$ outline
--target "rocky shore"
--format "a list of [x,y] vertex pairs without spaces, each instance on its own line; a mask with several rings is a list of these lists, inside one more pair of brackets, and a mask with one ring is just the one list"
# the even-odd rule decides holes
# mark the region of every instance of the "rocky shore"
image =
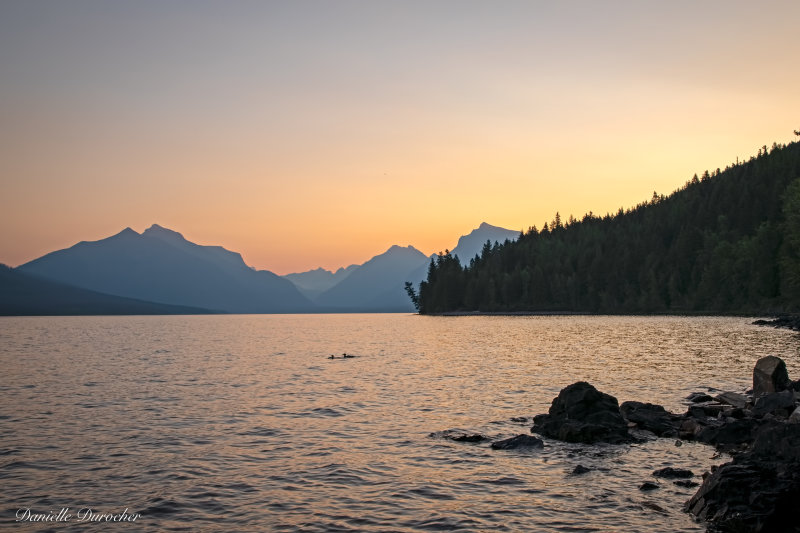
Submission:
[[[670,413],[660,405],[631,401],[619,404],[616,398],[599,391],[589,383],[579,382],[565,387],[553,401],[548,413],[534,416],[531,432],[546,438],[569,442],[591,444],[600,443],[625,444],[642,439],[629,432],[634,429],[653,433],[656,437],[676,439],[676,446],[687,440],[705,443],[732,456],[732,461],[711,469],[703,475],[703,483],[684,506],[684,510],[707,524],[712,532],[800,532],[800,521],[795,508],[800,502],[800,381],[790,381],[784,361],[777,357],[768,356],[758,360],[753,370],[753,389],[744,394],[725,392],[712,396],[697,391],[687,398],[690,404],[685,414]],[[491,443],[492,449],[541,448],[545,442],[528,434]],[[667,468],[652,473],[657,477],[675,479],[674,483],[688,487],[697,486],[691,471]],[[442,432],[431,435],[463,442],[478,443],[490,439],[484,435]],[[644,491],[659,488],[655,483],[645,483],[639,488]],[[578,475],[589,470],[579,467],[572,473]]]
[[760,319],[753,322],[754,325],[769,326],[777,328],[784,328],[796,331],[800,331],[800,315],[783,314],[785,315],[778,315],[772,319],[766,320]]
[[[705,521],[716,531],[733,532],[797,532],[800,528],[795,508],[800,501],[800,409],[798,405],[800,382],[789,379],[784,361],[769,355],[757,361],[753,374],[753,390],[747,394],[724,392],[714,397],[701,393],[693,393],[688,399],[693,403],[684,414],[672,414],[659,405],[630,401],[618,405],[615,398],[596,390],[591,384],[580,382],[566,387],[553,402],[549,412],[535,417],[532,432],[548,437],[571,442],[596,443],[600,442],[621,443],[634,440],[628,429],[634,427],[651,432],[660,437],[697,441],[711,445],[732,455],[733,460],[704,474],[704,481],[696,493],[686,504],[684,510]],[[660,476],[680,477],[683,472],[658,472]]]

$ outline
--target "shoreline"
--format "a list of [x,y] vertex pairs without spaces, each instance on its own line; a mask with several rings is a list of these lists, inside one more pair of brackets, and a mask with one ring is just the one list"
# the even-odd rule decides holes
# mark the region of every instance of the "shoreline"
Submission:
[[597,313],[585,311],[450,311],[439,313],[412,313],[422,316],[453,317],[472,316],[620,316],[643,317],[729,317],[750,318],[757,319],[752,324],[757,325],[794,329],[800,332],[800,315],[767,313],[722,313],[709,311],[705,312],[646,313]]

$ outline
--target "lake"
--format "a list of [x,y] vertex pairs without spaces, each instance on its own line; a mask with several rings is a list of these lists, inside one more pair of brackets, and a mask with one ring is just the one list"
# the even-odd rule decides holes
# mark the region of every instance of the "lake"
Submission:
[[[68,531],[89,517],[141,515],[133,522],[81,524],[91,531],[454,531],[703,531],[680,507],[696,491],[660,479],[660,489],[644,493],[638,488],[658,467],[689,467],[696,475],[727,459],[705,445],[659,438],[632,445],[574,445],[546,439],[544,450],[494,451],[485,443],[459,443],[430,434],[453,429],[479,433],[498,439],[530,432],[530,416],[545,412],[562,387],[583,379],[619,399],[653,402],[683,413],[687,394],[712,388],[742,391],[750,386],[754,361],[769,353],[784,358],[793,380],[800,376],[800,334],[750,325],[753,318],[566,316],[496,316],[436,317],[399,314],[356,315],[245,315],[145,317],[0,317],[0,488],[3,524],[13,524],[18,513],[53,514],[51,523],[23,521],[12,526],[19,531]],[[593,470],[580,476],[570,474],[579,463]],[[54,521],[64,507],[71,519]]]

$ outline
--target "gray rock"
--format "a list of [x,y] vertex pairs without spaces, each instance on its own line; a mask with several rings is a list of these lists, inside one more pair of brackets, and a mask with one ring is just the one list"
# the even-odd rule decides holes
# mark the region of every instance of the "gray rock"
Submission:
[[700,403],[689,406],[688,411],[688,416],[691,416],[695,418],[712,417],[717,417],[726,409],[726,405],[714,402],[707,402],[703,403]]
[[640,485],[639,490],[644,491],[649,491],[657,489],[661,488],[659,487],[661,486],[656,483],[652,483],[654,482],[647,481]]
[[800,423],[800,408],[796,408],[789,417],[788,420],[791,423]]
[[768,413],[772,413],[776,415],[784,416],[788,416],[791,412],[795,410],[795,403],[794,392],[790,390],[785,390],[778,392],[765,394],[757,398],[752,410],[753,416],[762,416]]
[[738,393],[732,392],[723,392],[718,395],[714,398],[717,402],[732,406],[736,408],[742,408],[746,407],[748,400],[747,396]]
[[734,451],[752,442],[755,434],[759,427],[759,421],[751,418],[747,418],[739,420],[733,419],[729,422],[720,423],[704,426],[695,435],[696,440],[704,443],[713,445],[720,449],[727,451]]
[[782,359],[774,356],[767,356],[758,360],[753,371],[753,394],[757,397],[762,395],[781,391],[792,387],[792,383],[789,379],[785,363]]
[[542,448],[544,444],[542,440],[532,436],[523,434],[521,434],[514,437],[494,442],[490,445],[492,449],[502,449],[507,450],[507,449],[530,448],[532,447],[537,448]]
[[620,411],[625,419],[629,422],[633,422],[641,429],[653,432],[656,436],[671,437],[675,437],[678,435],[679,421],[679,417],[668,412],[662,406],[653,404],[633,401],[627,401],[620,405]]

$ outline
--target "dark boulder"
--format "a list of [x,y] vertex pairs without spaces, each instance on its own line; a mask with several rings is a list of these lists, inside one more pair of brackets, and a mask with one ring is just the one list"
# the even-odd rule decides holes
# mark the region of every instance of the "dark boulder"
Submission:
[[490,445],[492,449],[501,449],[505,450],[523,448],[542,448],[544,444],[542,440],[532,436],[523,434],[521,434],[514,437],[494,442]]
[[703,402],[705,403],[700,403],[689,406],[687,411],[687,415],[696,418],[714,417],[715,418],[727,408],[725,405],[714,402]]
[[731,407],[723,410],[722,415],[729,418],[740,419],[747,417],[750,413],[741,408]]
[[572,475],[581,475],[587,473],[591,471],[591,469],[580,464],[576,466],[575,466],[572,472]]
[[666,467],[653,472],[653,476],[658,477],[673,479],[689,478],[694,477],[694,473],[690,470],[670,467]]
[[463,431],[450,429],[432,433],[428,435],[433,438],[442,438],[460,442],[477,443],[489,440],[489,437],[481,434],[468,433]]
[[711,401],[713,398],[709,395],[705,393],[701,392],[694,392],[685,398],[690,402],[695,403]]
[[686,440],[695,440],[697,435],[707,426],[702,424],[696,419],[687,416],[681,423],[679,427],[679,438]]
[[531,431],[566,442],[595,443],[602,442],[615,444],[629,442],[633,440],[628,431],[627,423],[622,416],[617,399],[599,391],[587,382],[579,382],[565,387],[553,401],[548,414],[537,415],[534,419],[534,425]]
[[767,356],[758,360],[753,371],[753,394],[757,397],[762,395],[781,391],[792,388],[792,383],[789,379],[785,363],[782,359],[774,356]]
[[733,419],[722,423],[715,421],[715,423],[704,426],[695,434],[695,440],[712,445],[724,451],[735,451],[751,443],[759,426],[759,421],[749,418],[743,419]]
[[800,465],[800,424],[783,423],[776,421],[770,421],[761,425],[756,433],[752,447],[752,455],[761,460],[796,464]]
[[754,405],[752,411],[753,416],[762,416],[768,413],[772,413],[784,417],[788,417],[795,408],[794,390],[784,390],[779,392],[770,393],[757,397]]
[[680,417],[672,414],[665,410],[662,406],[654,404],[631,401],[626,401],[620,405],[620,411],[623,417],[629,422],[635,423],[638,428],[649,431],[660,437],[677,437],[680,421]]
[[454,441],[461,442],[471,442],[473,443],[477,442],[481,442],[489,439],[486,436],[478,434],[466,434],[462,435],[456,435],[447,437]]
[[735,456],[732,462],[713,468],[698,491],[686,504],[685,510],[699,518],[711,522],[717,531],[800,532],[800,524],[796,517],[796,507],[800,497],[800,425],[771,420],[760,422],[756,429],[754,439],[749,450]]
[[650,491],[655,490],[660,488],[659,484],[648,481],[643,483],[639,486],[639,490],[644,491]]
[[798,524],[796,513],[797,502],[800,497],[800,469],[779,470],[773,465],[756,461],[734,461],[712,469],[697,492],[685,505],[685,510],[700,519],[710,521],[717,531],[768,533],[798,532]]

